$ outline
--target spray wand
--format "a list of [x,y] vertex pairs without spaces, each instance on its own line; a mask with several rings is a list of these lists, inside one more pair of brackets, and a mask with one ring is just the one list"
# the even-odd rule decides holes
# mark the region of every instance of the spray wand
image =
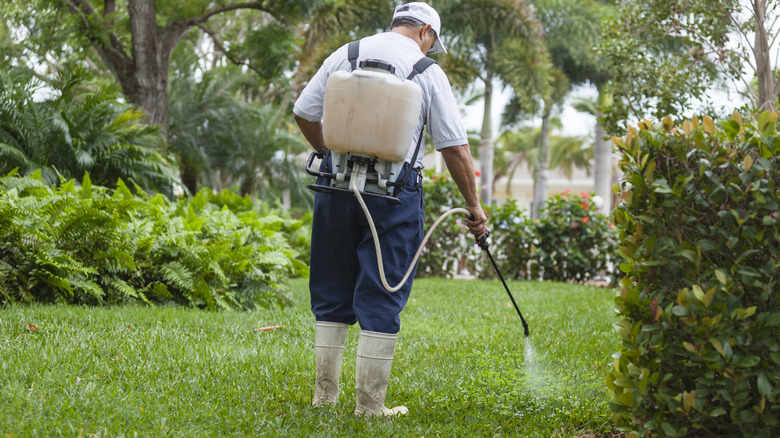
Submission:
[[[489,243],[486,241],[490,234],[488,230],[485,235],[480,239],[477,240],[477,244],[482,250],[486,252],[494,268],[513,304],[515,309],[521,320],[524,328],[524,333],[527,338],[529,335],[529,328],[527,323],[523,317],[499,269],[489,249]],[[473,216],[468,217],[473,220]]]

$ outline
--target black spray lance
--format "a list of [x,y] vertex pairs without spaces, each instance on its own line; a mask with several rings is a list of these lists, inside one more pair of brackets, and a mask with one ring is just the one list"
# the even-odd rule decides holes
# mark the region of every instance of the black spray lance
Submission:
[[[486,241],[490,234],[488,230],[485,235],[481,239],[477,240],[477,244],[482,250],[486,252],[498,276],[503,284],[505,289],[511,300],[514,307],[522,322],[524,329],[524,333],[527,338],[529,335],[529,330],[528,325],[521,313],[505,281],[492,255],[489,250],[489,243]],[[469,219],[473,220],[473,216],[470,216]]]

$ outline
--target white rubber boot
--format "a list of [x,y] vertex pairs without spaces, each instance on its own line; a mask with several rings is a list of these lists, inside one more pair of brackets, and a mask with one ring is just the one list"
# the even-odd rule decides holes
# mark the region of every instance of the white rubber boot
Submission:
[[393,358],[395,342],[398,335],[361,330],[357,349],[356,370],[356,393],[357,405],[355,411],[355,415],[378,416],[390,416],[408,413],[408,409],[402,405],[388,410],[384,405]]
[[315,325],[315,351],[316,377],[312,406],[319,407],[325,404],[336,405],[339,393],[339,379],[347,330],[347,324],[333,322],[317,321]]

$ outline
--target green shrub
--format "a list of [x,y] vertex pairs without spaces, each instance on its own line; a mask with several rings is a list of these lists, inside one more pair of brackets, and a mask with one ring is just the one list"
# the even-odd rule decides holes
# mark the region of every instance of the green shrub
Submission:
[[533,223],[534,245],[532,249],[531,277],[554,281],[583,282],[603,274],[610,274],[610,263],[615,257],[617,246],[616,233],[612,229],[607,217],[600,213],[595,212],[596,207],[589,193],[583,191],[579,196],[566,192],[551,195],[546,201],[545,205],[540,211],[540,218]]
[[[468,232],[461,215],[452,215],[445,219],[434,231],[427,243],[420,259],[417,271],[417,276],[446,277],[451,277],[462,263],[469,263],[465,256],[470,252],[475,253],[475,243],[472,235]],[[443,214],[452,208],[465,207],[463,199],[451,177],[426,170],[424,174],[424,215],[425,231]]]
[[287,299],[283,283],[289,276],[306,275],[308,266],[293,247],[301,247],[300,234],[307,234],[302,222],[280,217],[266,207],[226,191],[216,194],[203,190],[191,199],[172,203],[160,195],[149,197],[136,187],[136,195],[119,179],[114,190],[92,185],[87,174],[80,186],[73,180],[61,183],[55,190],[44,183],[39,171],[28,177],[20,177],[14,172],[0,179],[0,302],[65,302],[75,304],[109,304],[125,302],[174,303],[211,309],[222,308],[236,309],[285,304]]
[[[488,216],[488,227],[491,234],[489,240],[491,253],[505,279],[527,279],[531,278],[530,266],[533,259],[534,234],[535,236],[534,224],[526,214],[512,198],[507,202],[485,208]],[[481,277],[492,278],[497,276],[486,255],[482,255],[480,262],[482,268],[479,272]]]
[[[590,194],[583,192],[580,196],[566,193],[551,195],[541,213],[542,219],[532,221],[514,200],[485,208],[488,218],[488,228],[491,233],[490,250],[504,278],[513,279],[583,282],[602,274],[612,275],[610,264],[616,253],[617,236],[606,216],[596,213]],[[495,273],[486,255],[477,248],[471,234],[454,220],[447,219],[434,232],[421,258],[418,275],[448,277],[457,271],[457,267],[476,271],[481,277],[492,278]],[[425,224],[428,228],[441,214],[460,205],[455,202],[463,199],[450,177],[426,170],[425,195]]]
[[715,436],[776,437],[780,412],[780,317],[778,309],[780,266],[778,205],[780,176],[780,144],[775,128],[777,113],[764,113],[747,123],[736,113],[718,129],[710,118],[688,120],[677,126],[668,117],[658,129],[645,120],[624,139],[613,139],[623,153],[619,164],[624,174],[621,186],[622,201],[612,217],[620,232],[620,253],[626,261],[619,266],[625,274],[616,301],[620,319],[615,325],[622,339],[622,350],[615,355],[614,368],[605,381],[614,394],[611,404],[621,430],[632,431],[628,436]]

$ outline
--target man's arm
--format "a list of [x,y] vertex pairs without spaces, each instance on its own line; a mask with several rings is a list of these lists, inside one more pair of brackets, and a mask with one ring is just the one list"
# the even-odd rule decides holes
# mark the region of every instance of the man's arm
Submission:
[[311,122],[295,114],[294,113],[294,118],[305,138],[316,151],[326,150],[327,148],[324,142],[322,127],[322,122]]
[[470,150],[467,144],[458,146],[447,147],[440,150],[446,163],[447,167],[466,203],[466,208],[475,219],[473,220],[466,219],[469,230],[478,240],[487,232],[486,223],[486,217],[479,201],[479,197],[474,177],[474,172]]

